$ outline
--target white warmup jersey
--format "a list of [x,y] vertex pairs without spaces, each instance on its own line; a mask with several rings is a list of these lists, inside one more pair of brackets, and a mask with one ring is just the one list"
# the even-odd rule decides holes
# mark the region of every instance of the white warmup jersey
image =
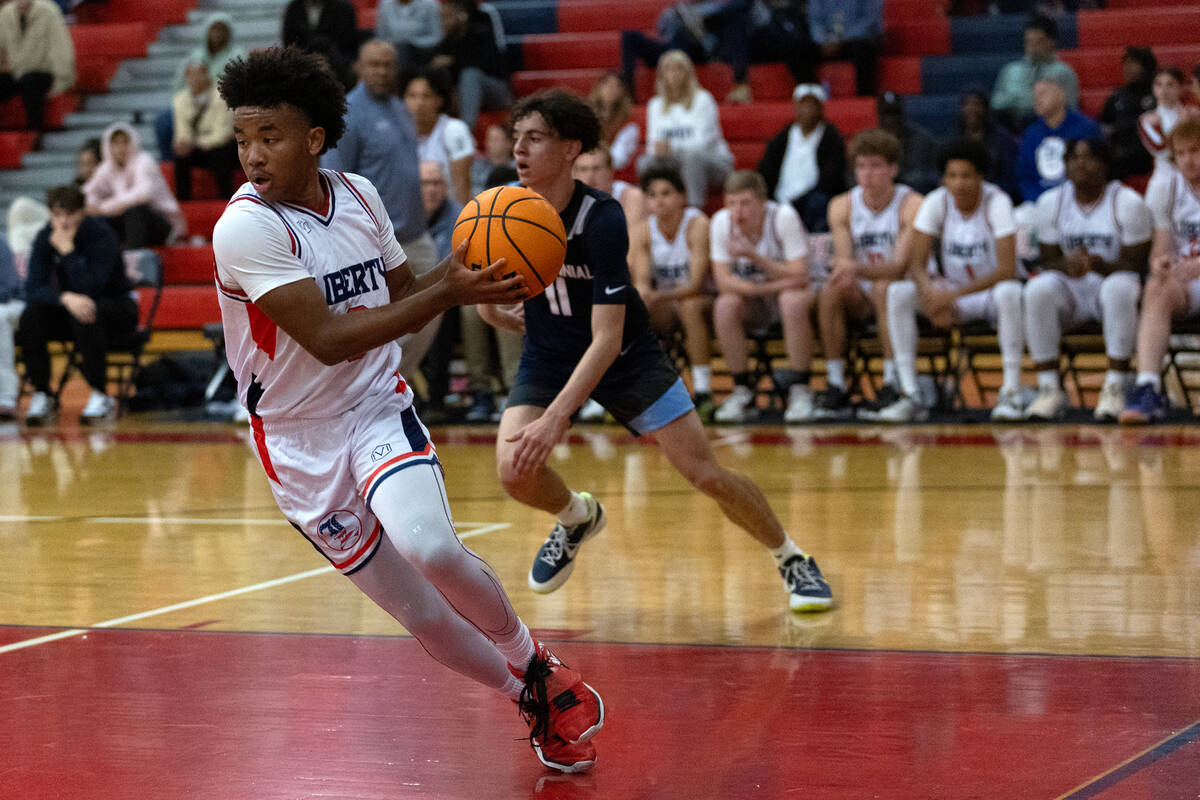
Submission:
[[[807,234],[797,212],[792,206],[767,200],[762,229],[754,249],[760,255],[776,261],[787,261],[808,256]],[[746,281],[765,282],[768,278],[757,265],[745,259],[733,259],[728,252],[731,240],[742,236],[741,232],[734,229],[728,210],[724,208],[715,214],[712,221],[710,255],[713,262],[732,262],[732,273]]]
[[412,394],[398,374],[401,353],[399,345],[390,343],[335,366],[324,365],[272,322],[254,303],[270,290],[301,280],[314,280],[332,311],[342,314],[391,302],[384,273],[406,262],[379,195],[369,181],[361,176],[321,170],[320,179],[328,193],[328,209],[324,215],[286,204],[265,202],[250,183],[243,184],[225,209],[213,232],[216,278],[228,360],[237,379],[239,398],[253,415],[264,420],[335,418],[377,393],[402,393],[410,404]]
[[849,225],[854,248],[855,259],[861,263],[876,265],[890,262],[900,230],[900,209],[913,189],[905,185],[897,183],[891,202],[882,210],[877,212],[868,207],[864,200],[862,187],[856,186],[851,190],[850,197],[851,208]]
[[1117,263],[1122,246],[1143,243],[1149,240],[1152,233],[1149,211],[1137,193],[1116,181],[1110,182],[1097,202],[1086,208],[1079,206],[1074,186],[1070,181],[1046,191],[1039,199],[1037,205],[1037,235],[1039,243],[1059,245],[1064,255],[1082,249],[1108,263]]
[[966,217],[956,206],[950,193],[944,188],[939,188],[927,196],[920,207],[914,226],[917,230],[940,239],[940,258],[943,277],[953,285],[964,286],[996,270],[998,265],[995,244],[996,240],[1015,233],[1011,202],[1005,193],[994,185],[985,182],[982,188],[980,201],[976,209]]
[[1190,186],[1182,174],[1177,172],[1172,175],[1169,183],[1165,182],[1159,191],[1148,195],[1148,201],[1154,216],[1155,228],[1171,231],[1173,254],[1179,258],[1200,257],[1200,192]]
[[682,220],[673,239],[667,240],[658,226],[658,217],[651,215],[648,220],[649,225],[653,282],[656,288],[660,290],[677,288],[688,284],[690,280],[690,253],[687,241],[687,231],[691,221],[701,213],[698,209],[690,207],[684,210]]

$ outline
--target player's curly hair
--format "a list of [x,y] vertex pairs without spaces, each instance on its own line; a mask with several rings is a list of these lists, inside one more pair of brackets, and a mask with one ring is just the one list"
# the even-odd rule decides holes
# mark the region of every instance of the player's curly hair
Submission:
[[518,101],[511,112],[510,127],[525,117],[538,112],[551,129],[560,139],[581,141],[581,153],[590,152],[599,145],[600,125],[594,110],[581,98],[560,89],[550,89],[537,92]]
[[937,163],[939,174],[944,174],[949,161],[959,160],[966,161],[972,164],[981,176],[988,174],[991,164],[990,156],[986,147],[981,143],[973,139],[959,138],[942,147],[938,152]]
[[247,106],[270,108],[288,104],[305,113],[313,127],[322,127],[326,133],[323,152],[336,146],[345,130],[346,105],[344,91],[339,80],[324,58],[292,46],[284,48],[274,47],[253,51],[248,56],[236,58],[227,64],[218,82],[218,92],[230,109]]

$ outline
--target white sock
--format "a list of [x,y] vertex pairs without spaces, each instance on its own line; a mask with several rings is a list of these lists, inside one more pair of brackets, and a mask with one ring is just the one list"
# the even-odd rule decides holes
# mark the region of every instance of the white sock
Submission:
[[586,501],[579,493],[572,491],[571,498],[566,506],[556,515],[558,520],[565,525],[570,526],[578,525],[586,521],[589,515]]
[[1144,372],[1137,372],[1136,383],[1138,385],[1150,384],[1154,386],[1157,391],[1161,387],[1161,382],[1159,373]]
[[1051,389],[1058,388],[1058,374],[1057,370],[1041,370],[1037,372],[1037,383],[1039,389]]
[[711,365],[691,366],[691,371],[694,387],[694,392],[699,393],[711,393]]
[[507,677],[504,685],[498,690],[510,700],[517,701],[519,700],[524,688],[524,683],[510,673]]
[[785,532],[785,540],[783,544],[776,548],[768,548],[773,557],[778,565],[782,565],[787,559],[795,555],[799,555],[803,556],[804,552],[799,548],[789,536]]
[[914,398],[919,396],[916,369],[916,352],[918,341],[918,335],[916,315],[917,295],[915,284],[909,281],[899,281],[889,285],[887,306],[888,328],[891,337],[895,362],[901,391],[908,396]]
[[826,361],[827,381],[828,385],[843,390],[845,389],[845,362],[841,359],[830,359]]
[[1117,384],[1122,386],[1129,383],[1132,373],[1109,369],[1105,375],[1105,385]]
[[535,652],[535,646],[528,628],[523,621],[517,620],[517,630],[503,640],[494,641],[495,647],[512,667],[523,673],[530,660]]
[[892,359],[886,359],[883,363],[883,384],[895,387],[898,383],[897,378],[896,362]]

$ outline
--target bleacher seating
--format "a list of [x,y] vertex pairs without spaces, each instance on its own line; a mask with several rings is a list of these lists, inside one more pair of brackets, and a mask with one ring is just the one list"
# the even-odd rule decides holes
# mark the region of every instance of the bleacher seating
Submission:
[[[77,145],[117,118],[134,123],[152,148],[152,117],[165,107],[177,62],[196,43],[206,15],[224,9],[235,16],[235,38],[247,49],[276,42],[285,0],[107,0],[80,6],[73,32],[79,76],[77,88],[50,101],[44,152],[30,153],[33,137],[22,130],[23,112],[17,99],[0,104],[0,204],[69,178]],[[945,18],[940,0],[885,0],[885,46],[879,66],[880,88],[903,95],[910,118],[942,137],[954,133],[960,93],[975,86],[990,89],[999,67],[1019,55],[1025,15]],[[601,75],[618,67],[621,28],[651,31],[668,0],[493,0],[504,24],[518,96],[551,85],[586,93]],[[1161,63],[1174,63],[1189,70],[1200,57],[1200,19],[1191,0],[1107,0],[1107,9],[1059,16],[1061,57],[1080,74],[1082,110],[1094,116],[1121,78],[1121,52],[1129,43],[1152,45]],[[791,77],[781,64],[755,64],[749,72],[755,102],[742,106],[721,105],[722,124],[739,167],[754,167],[768,139],[791,119]],[[166,285],[158,320],[159,329],[195,329],[218,318],[212,275],[212,247],[190,243],[161,249]],[[848,61],[822,64],[819,75],[831,93],[825,114],[847,137],[876,123],[874,100],[854,97],[854,71]],[[206,239],[223,207],[209,173],[197,169],[193,179],[197,200],[183,204],[191,235]],[[698,79],[720,101],[733,86],[732,73],[725,64],[699,65]],[[653,70],[638,68],[634,119],[644,126],[646,102],[653,93]],[[363,29],[374,26],[377,0],[353,0]],[[481,114],[478,134],[504,114]],[[163,172],[173,182],[169,165]]]

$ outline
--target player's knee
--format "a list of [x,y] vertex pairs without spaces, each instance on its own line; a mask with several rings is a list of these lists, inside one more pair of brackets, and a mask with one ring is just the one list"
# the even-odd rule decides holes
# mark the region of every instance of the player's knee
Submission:
[[1106,277],[1100,285],[1100,300],[1102,307],[1109,308],[1136,307],[1141,287],[1137,276],[1130,272],[1116,272]]
[[740,322],[743,313],[744,305],[743,298],[739,295],[731,293],[723,293],[718,295],[714,305],[714,320],[723,321],[727,320]]
[[889,308],[910,309],[915,311],[917,295],[915,282],[907,281],[898,281],[889,285],[887,289],[887,304]]
[[1032,308],[1044,308],[1046,304],[1052,302],[1058,282],[1050,275],[1044,274],[1031,279],[1024,287],[1024,301]]
[[397,546],[404,558],[420,573],[437,586],[443,579],[460,569],[464,553],[451,524],[444,514],[418,515],[406,521],[406,528],[400,537],[393,537],[393,541],[399,539]]
[[994,286],[994,296],[996,304],[1001,310],[1014,311],[1019,312],[1022,300],[1022,286],[1016,281],[1003,281]]

